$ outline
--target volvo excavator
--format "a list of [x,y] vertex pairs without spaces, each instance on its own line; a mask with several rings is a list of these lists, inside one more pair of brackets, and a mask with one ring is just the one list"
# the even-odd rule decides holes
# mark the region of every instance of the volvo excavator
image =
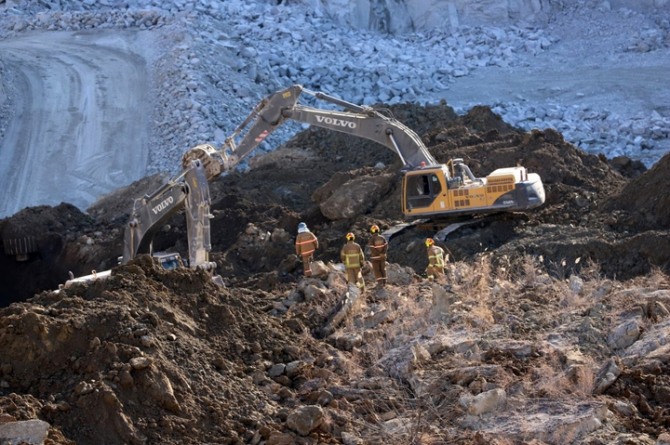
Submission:
[[[185,209],[189,249],[188,268],[214,270],[215,264],[209,261],[210,241],[210,209],[209,182],[235,167],[283,123],[290,120],[344,133],[374,141],[392,150],[402,161],[402,213],[414,221],[421,218],[438,219],[447,216],[470,216],[487,213],[526,211],[542,205],[546,198],[540,176],[521,166],[499,168],[483,178],[476,177],[461,159],[451,159],[445,165],[437,162],[417,134],[404,124],[372,107],[357,105],[324,93],[311,91],[300,85],[293,85],[264,98],[256,105],[249,116],[239,125],[218,150],[209,144],[198,145],[187,151],[182,158],[182,173],[154,192],[136,200],[125,232],[123,257],[119,260],[123,265],[141,253],[152,254],[167,268],[182,260],[174,255],[154,253],[152,247],[153,236],[173,215]],[[340,111],[310,107],[297,102],[303,93],[344,109]]]
[[211,202],[208,183],[203,166],[199,160],[192,160],[184,169],[182,173],[152,193],[135,200],[130,219],[125,229],[124,240],[124,252],[120,261],[123,265],[142,252],[153,254],[164,268],[169,269],[182,260],[178,257],[164,253],[154,253],[152,246],[154,235],[175,214],[184,209],[186,220],[189,253],[188,266],[194,268],[213,270],[216,264],[209,261],[209,252],[211,248],[209,219],[211,218],[210,209]]
[[[445,165],[437,162],[417,134],[401,122],[371,107],[357,105],[323,93],[310,91],[299,85],[294,85],[264,98],[226,140],[220,150],[206,144],[194,147],[185,154],[182,161],[185,168],[194,160],[202,161],[208,181],[217,177],[223,172],[230,170],[287,120],[291,120],[344,133],[374,141],[392,150],[402,161],[402,212],[406,217],[438,219],[444,217],[485,213],[527,211],[544,204],[546,194],[539,174],[528,172],[525,167],[519,166],[499,168],[483,178],[476,177],[462,159],[451,159]],[[345,108],[341,111],[313,108],[297,103],[302,94],[308,94],[318,99]]]

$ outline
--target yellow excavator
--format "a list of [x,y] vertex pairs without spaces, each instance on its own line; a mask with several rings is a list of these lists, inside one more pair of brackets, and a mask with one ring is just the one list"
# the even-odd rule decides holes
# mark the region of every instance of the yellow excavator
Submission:
[[[529,172],[522,166],[506,167],[495,170],[485,177],[475,177],[462,159],[453,159],[444,164],[437,163],[418,135],[404,124],[370,107],[357,105],[323,93],[310,91],[299,85],[293,85],[263,99],[218,150],[207,144],[194,147],[183,156],[183,164],[186,169],[194,159],[202,162],[208,180],[215,178],[236,165],[273,132],[287,120],[291,120],[332,130],[371,140],[387,147],[397,154],[402,162],[402,211],[405,216],[415,218],[438,218],[460,215],[472,215],[484,213],[525,211],[542,205],[546,199],[542,181],[538,174]],[[298,103],[301,94],[308,94],[318,99],[343,107],[343,112],[309,107]]]

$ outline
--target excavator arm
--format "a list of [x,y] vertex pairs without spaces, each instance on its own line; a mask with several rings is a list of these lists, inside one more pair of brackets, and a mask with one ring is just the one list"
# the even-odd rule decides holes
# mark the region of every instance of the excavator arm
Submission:
[[[221,149],[217,150],[209,145],[200,145],[192,149],[183,156],[184,166],[195,159],[201,160],[206,170],[208,179],[214,178],[235,166],[288,119],[332,130],[371,140],[387,147],[399,156],[404,166],[410,168],[422,165],[433,165],[437,163],[417,134],[407,126],[393,118],[389,117],[370,107],[357,105],[326,94],[305,89],[300,85],[292,85],[265,98],[255,106],[252,112],[225,141]],[[344,111],[321,109],[305,106],[297,102],[303,93],[308,94],[320,100],[343,107]]]
[[186,218],[189,249],[189,267],[194,268],[212,268],[213,264],[208,261],[208,255],[211,248],[209,220],[211,203],[208,184],[203,166],[199,161],[195,160],[178,176],[174,178],[154,192],[136,200],[130,220],[125,229],[124,248],[122,263],[125,264],[139,254],[152,253],[152,244],[155,234],[172,216],[184,209]]

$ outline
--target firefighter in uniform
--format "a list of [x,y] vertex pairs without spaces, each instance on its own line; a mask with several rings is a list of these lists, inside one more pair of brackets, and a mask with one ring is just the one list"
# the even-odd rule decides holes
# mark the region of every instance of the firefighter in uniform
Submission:
[[361,271],[361,269],[365,261],[364,254],[359,244],[355,242],[355,235],[351,232],[346,234],[346,243],[341,250],[340,255],[341,260],[344,264],[346,269],[347,281],[349,283],[354,283],[360,290],[362,294],[365,290],[365,283]]
[[317,237],[312,233],[304,222],[298,224],[298,233],[296,237],[295,248],[296,254],[302,258],[304,274],[304,276],[308,277],[312,275],[311,262],[312,264],[314,251],[318,248],[319,245]]
[[427,248],[428,262],[428,266],[426,269],[426,274],[429,280],[437,280],[445,276],[445,263],[448,257],[445,257],[445,253],[442,248],[434,244],[434,240],[431,238],[426,238],[425,243]]
[[370,231],[372,235],[368,242],[368,246],[370,250],[370,259],[373,271],[376,281],[378,287],[384,287],[386,284],[386,257],[388,246],[386,239],[381,235],[379,233],[379,227],[376,225],[372,225]]

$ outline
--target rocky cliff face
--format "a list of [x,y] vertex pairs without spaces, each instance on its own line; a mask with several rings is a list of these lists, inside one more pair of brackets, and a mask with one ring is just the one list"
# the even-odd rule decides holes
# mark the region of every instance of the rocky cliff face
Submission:
[[379,0],[307,0],[309,4],[316,12],[325,14],[340,24],[360,29],[368,29],[393,33],[400,33],[438,28],[448,30],[463,26],[493,25],[498,26],[518,23],[543,24],[547,23],[551,15],[567,9],[572,9],[587,3],[593,3],[606,10],[618,8],[627,8],[635,10],[648,10],[665,7],[669,4],[669,0],[616,0],[599,2],[595,1],[560,0]]

